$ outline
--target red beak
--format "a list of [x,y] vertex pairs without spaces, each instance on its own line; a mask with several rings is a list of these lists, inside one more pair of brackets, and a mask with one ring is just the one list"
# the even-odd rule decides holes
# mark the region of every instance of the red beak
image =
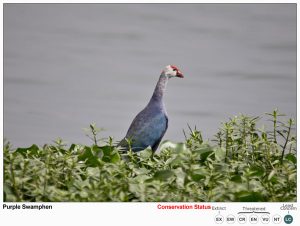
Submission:
[[178,70],[176,76],[182,78],[184,78],[183,73],[182,75],[181,71]]

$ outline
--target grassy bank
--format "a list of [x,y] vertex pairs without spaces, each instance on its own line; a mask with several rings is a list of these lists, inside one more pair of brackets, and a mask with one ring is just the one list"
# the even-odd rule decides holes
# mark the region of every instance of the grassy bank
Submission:
[[252,202],[267,201],[296,201],[296,140],[293,120],[282,116],[276,110],[264,116],[271,120],[272,128],[268,131],[258,129],[256,125],[260,118],[243,116],[233,117],[227,122],[223,124],[216,136],[209,141],[203,141],[200,131],[190,128],[185,132],[186,138],[185,143],[173,143],[168,141],[162,142],[160,153],[153,154],[151,150],[147,149],[138,153],[128,152],[121,155],[118,149],[114,147],[112,139],[109,138],[104,146],[97,146],[97,129],[91,125],[91,136],[96,144],[89,146],[74,144],[66,147],[60,139],[53,145],[45,145],[41,147],[34,145],[28,148],[19,148],[12,151],[8,142],[4,148],[4,201],[118,201],[198,201],[202,202],[213,201],[248,201]]

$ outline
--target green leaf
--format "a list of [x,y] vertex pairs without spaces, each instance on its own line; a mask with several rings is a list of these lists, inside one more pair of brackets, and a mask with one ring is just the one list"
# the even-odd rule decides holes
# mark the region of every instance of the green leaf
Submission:
[[235,175],[233,176],[232,176],[230,180],[237,183],[242,183],[242,179],[241,175]]
[[148,174],[149,172],[150,171],[145,168],[134,168],[133,170],[135,174],[140,175]]
[[100,169],[95,167],[89,167],[86,169],[87,175],[95,177],[98,177],[100,172]]
[[184,188],[185,181],[186,175],[186,173],[181,169],[183,168],[177,168],[175,171],[176,179],[176,183],[178,187],[183,188]]
[[187,149],[185,143],[175,143],[168,140],[163,141],[160,145],[160,150],[164,150],[164,149],[168,148],[177,153],[185,151]]
[[221,161],[225,160],[226,152],[224,148],[219,148],[219,147],[214,150],[216,160]]
[[98,157],[99,156],[95,156],[92,151],[90,147],[85,146],[84,149],[83,153],[82,153],[78,156],[78,160],[81,161],[85,161],[86,165],[90,167],[95,167],[100,165],[100,163]]
[[276,170],[272,170],[268,176],[268,180],[272,180],[272,179],[276,173]]
[[158,171],[154,174],[153,179],[160,180],[166,180],[173,176],[174,175],[173,171],[169,170],[160,170],[162,171]]
[[138,153],[141,158],[141,159],[146,160],[150,159],[153,154],[153,150],[152,152],[151,148],[146,148],[146,149],[141,151]]
[[244,202],[261,202],[265,201],[265,199],[262,195],[261,193],[257,192],[241,191],[236,193],[235,194],[235,195],[237,199],[237,201]]
[[106,146],[102,146],[97,148],[102,151],[103,154],[101,158],[102,160],[102,161],[111,163],[115,163],[120,161],[121,159],[120,155],[116,149],[114,149],[114,147],[108,145]]
[[292,173],[288,176],[288,180],[291,181],[296,181],[297,175],[296,173]]
[[39,147],[35,144],[33,144],[33,145],[27,148],[17,148],[15,152],[21,154],[25,157],[26,155],[31,156],[38,155],[38,153]]
[[200,147],[193,151],[194,152],[200,155],[200,160],[202,163],[206,161],[206,160],[210,155],[214,155],[214,151],[213,148],[207,145],[201,145]]
[[110,163],[111,162],[112,163],[116,163],[120,161],[121,160],[121,156],[120,155],[118,152],[115,152],[115,153],[111,155]]
[[265,173],[265,169],[263,167],[255,165],[252,165],[250,168],[250,176],[255,176],[260,177],[264,175]]
[[74,150],[76,146],[76,144],[71,144],[69,150],[70,152],[74,151]]
[[297,163],[297,159],[295,155],[291,153],[290,153],[286,155],[285,154],[285,159],[286,159],[290,161],[295,164]]
[[193,170],[191,174],[191,177],[193,181],[198,182],[202,179],[206,178],[206,175],[208,175],[208,173],[206,169],[202,168],[194,170]]
[[202,179],[205,179],[205,176],[201,174],[192,174],[191,177],[193,181],[198,182]]
[[209,150],[208,151],[201,153],[200,156],[201,162],[205,162],[206,160],[209,156],[213,156],[214,152],[215,151]]

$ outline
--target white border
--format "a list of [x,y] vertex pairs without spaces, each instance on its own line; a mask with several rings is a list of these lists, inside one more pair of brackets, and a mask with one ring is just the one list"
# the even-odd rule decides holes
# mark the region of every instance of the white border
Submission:
[[[215,225],[214,217],[218,212],[206,210],[157,210],[157,203],[48,203],[53,206],[53,210],[13,210],[3,210],[3,173],[3,155],[0,155],[0,167],[1,171],[0,176],[0,198],[1,202],[0,213],[0,222],[12,225],[52,225],[73,225],[71,226],[92,224],[95,225],[107,225],[105,224],[115,225],[119,224],[132,226],[163,225],[167,226],[172,225]],[[228,1],[224,0],[214,1],[196,1],[198,0],[178,1],[155,0],[149,1],[134,1],[118,0],[104,1],[90,0],[86,1],[74,0],[70,1],[38,0],[29,1],[23,0],[16,1],[12,0],[1,1],[0,11],[1,29],[1,48],[3,51],[3,4],[8,3],[298,3],[299,1],[295,1],[287,0],[283,1],[275,0],[256,0],[248,1],[234,0]],[[236,215],[241,206],[266,206],[271,213],[271,216],[278,214],[283,216],[287,212],[279,210],[283,203],[205,203],[214,206],[226,206],[228,210],[219,213],[225,217],[230,214]],[[292,225],[299,225],[300,221],[295,212],[291,210],[290,214],[294,217],[294,221]],[[299,118],[299,109],[298,107],[299,93],[297,88],[297,118]],[[3,76],[1,80],[1,102],[3,99]],[[297,12],[297,37],[299,37],[299,18]],[[3,101],[2,108],[0,122],[2,128],[3,128]],[[297,67],[299,64],[299,49],[297,44]],[[299,194],[299,184],[300,178],[298,172],[297,179],[298,183],[297,190],[297,194]],[[0,65],[1,74],[3,75],[3,58]],[[3,139],[1,139],[0,143],[3,151]],[[297,127],[297,135],[300,131],[298,125]],[[294,205],[300,208],[297,201]],[[242,225],[253,225],[248,222]],[[297,87],[299,87],[299,79],[297,79]],[[3,129],[0,136],[3,138]],[[299,147],[299,140],[296,145]],[[260,221],[257,225],[261,225]],[[225,223],[221,225],[229,225]],[[239,223],[235,222],[233,225]]]
[[181,3],[185,4],[190,3],[296,3],[299,1],[297,0],[230,0],[232,1],[224,0],[214,0],[210,1],[208,0],[204,1],[198,0],[188,0],[184,1],[180,0],[135,0],[131,1],[125,0],[102,0],[85,0],[87,1],[79,0],[64,0],[60,1],[56,0],[28,0],[30,1],[24,0],[1,0],[2,3],[84,3],[135,3]]

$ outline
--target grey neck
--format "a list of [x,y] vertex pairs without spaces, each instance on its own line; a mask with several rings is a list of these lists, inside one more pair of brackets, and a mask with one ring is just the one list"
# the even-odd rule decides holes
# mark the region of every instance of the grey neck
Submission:
[[162,102],[164,93],[165,93],[166,88],[168,80],[168,77],[163,73],[161,74],[156,86],[153,94],[151,98],[150,102],[154,101],[155,102]]

